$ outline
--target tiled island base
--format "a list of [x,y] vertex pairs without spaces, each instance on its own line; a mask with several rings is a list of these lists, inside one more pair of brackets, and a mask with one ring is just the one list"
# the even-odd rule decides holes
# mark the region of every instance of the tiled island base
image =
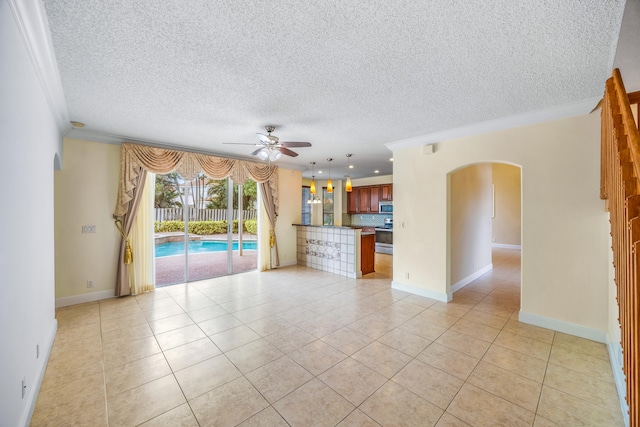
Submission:
[[360,266],[360,244],[361,230],[347,227],[296,225],[297,229],[297,264],[308,267],[352,278],[358,278],[362,277]]

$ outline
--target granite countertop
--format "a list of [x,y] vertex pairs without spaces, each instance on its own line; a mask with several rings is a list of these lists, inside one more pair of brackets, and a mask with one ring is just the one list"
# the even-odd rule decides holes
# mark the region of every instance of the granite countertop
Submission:
[[340,228],[353,229],[357,227],[347,226],[339,226],[319,225],[299,224],[295,224],[295,223],[291,225],[294,226],[301,226],[308,227],[327,228]]
[[297,224],[292,224],[292,226],[317,227],[315,228],[343,228],[348,229],[361,230],[361,235],[371,235],[375,234],[375,230],[373,226],[335,226],[319,225]]

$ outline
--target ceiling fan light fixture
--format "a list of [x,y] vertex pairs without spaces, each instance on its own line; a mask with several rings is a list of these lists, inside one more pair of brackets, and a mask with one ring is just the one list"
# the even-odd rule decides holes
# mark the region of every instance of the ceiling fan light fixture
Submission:
[[282,153],[277,149],[271,149],[273,150],[269,150],[268,156],[270,161],[276,161],[282,157]]
[[269,157],[269,153],[267,149],[266,148],[262,148],[257,154],[257,156],[260,160],[264,161],[268,159]]

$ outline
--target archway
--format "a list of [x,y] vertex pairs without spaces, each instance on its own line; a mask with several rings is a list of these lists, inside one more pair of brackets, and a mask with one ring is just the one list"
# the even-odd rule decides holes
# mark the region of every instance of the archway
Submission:
[[484,162],[465,165],[448,173],[447,255],[447,293],[451,295],[478,279],[492,271],[494,264],[494,257],[498,255],[501,268],[512,268],[511,274],[518,274],[512,279],[517,281],[519,294],[521,281],[520,256],[516,268],[513,257],[508,251],[520,251],[522,247],[522,181],[521,166],[502,162]]

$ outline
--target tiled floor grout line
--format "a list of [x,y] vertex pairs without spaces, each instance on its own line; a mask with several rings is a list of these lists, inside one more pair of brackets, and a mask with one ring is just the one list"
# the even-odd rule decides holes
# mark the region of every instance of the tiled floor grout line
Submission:
[[[544,361],[544,369],[540,381],[534,380],[540,387],[533,411],[483,388],[482,391],[529,412],[533,412],[533,424],[537,418],[542,402],[542,395],[551,363],[551,355],[558,342],[559,335],[554,332],[550,343],[534,330],[528,331],[528,327],[518,328],[517,308],[514,308],[515,287],[511,285],[519,276],[518,269],[511,272],[499,275],[486,273],[494,277],[486,279],[486,283],[478,281],[478,289],[469,288],[469,294],[462,294],[462,299],[449,307],[452,311],[435,302],[426,307],[420,304],[413,304],[421,309],[409,317],[398,320],[394,320],[399,313],[393,311],[392,307],[396,304],[402,302],[412,305],[412,301],[404,301],[411,295],[399,293],[392,289],[390,295],[388,288],[377,285],[375,281],[370,282],[374,286],[368,293],[364,291],[368,283],[363,283],[340,290],[342,281],[333,281],[327,277],[316,278],[307,283],[296,292],[285,292],[282,297],[275,297],[271,294],[281,291],[284,287],[274,284],[277,282],[263,282],[259,284],[261,290],[255,294],[250,291],[246,282],[239,285],[240,290],[236,297],[232,297],[231,284],[223,283],[219,290],[223,303],[219,303],[211,295],[215,294],[214,287],[205,285],[193,286],[189,289],[177,290],[173,292],[166,291],[166,296],[157,299],[145,299],[133,297],[136,301],[136,306],[150,331],[175,382],[179,388],[184,402],[174,408],[166,409],[161,413],[157,413],[143,423],[169,412],[186,403],[192,416],[196,423],[201,424],[191,404],[193,400],[209,392],[239,379],[243,378],[251,387],[266,403],[265,408],[261,409],[258,413],[270,408],[288,424],[292,424],[285,418],[285,414],[278,411],[274,405],[279,401],[293,394],[311,381],[318,381],[333,391],[339,396],[353,406],[350,412],[343,416],[337,423],[344,421],[356,412],[360,411],[363,405],[381,390],[391,383],[398,385],[419,398],[423,399],[439,408],[442,412],[436,423],[443,419],[444,415],[453,416],[448,411],[452,404],[456,401],[462,390],[467,384],[474,385],[469,381],[479,369],[483,362],[509,374],[530,380],[531,378],[484,360],[491,348],[501,348],[509,351],[527,356],[532,356],[523,351],[528,342],[538,342],[546,344],[549,348]],[[167,343],[174,338],[170,336],[161,340],[157,337],[163,334],[179,330],[192,325],[197,326],[197,330],[204,335],[201,339],[205,338],[218,349],[219,353],[204,360],[208,360],[223,355],[226,361],[238,370],[239,376],[222,384],[218,384],[214,388],[188,400],[183,385],[179,382],[174,369],[170,364],[166,352],[195,341],[190,341],[164,349],[159,342]],[[408,357],[407,361],[390,375],[384,373],[384,382],[375,389],[367,390],[368,396],[356,406],[351,401],[329,383],[322,380],[321,376],[341,363],[349,359],[361,364],[374,372],[381,373],[352,356],[374,343],[387,347]],[[445,409],[424,397],[418,392],[406,387],[403,382],[397,382],[394,378],[407,367],[414,362],[426,364],[435,369],[462,381],[462,385],[457,389],[447,404]],[[337,351],[343,353],[344,358],[326,368],[321,372],[307,370],[304,365],[290,356],[295,350],[283,351],[270,342],[267,337],[293,328],[301,331],[313,338],[312,342],[296,347],[298,350],[313,343],[322,342]],[[252,372],[262,368],[268,364],[286,357],[302,369],[310,373],[312,378],[288,391],[272,403],[247,376]],[[420,355],[449,331],[453,332],[452,337],[446,344],[440,342],[436,344],[451,351],[458,352],[476,359],[476,362],[464,379],[460,377],[431,364],[426,360],[419,359]],[[130,314],[117,314],[128,312],[127,303],[119,306],[114,302],[97,302],[98,320],[102,358],[102,389],[106,423],[110,426],[109,413],[109,400],[107,396],[107,379],[106,356],[103,329],[103,321],[107,322]],[[247,365],[236,365],[228,354],[232,351],[260,340],[265,341],[276,348],[281,354],[274,360],[263,362],[257,368],[252,365],[251,370],[240,370],[240,366]],[[418,318],[430,309],[435,319],[442,317],[447,325],[444,330],[432,339],[421,335],[414,334],[409,328],[402,329],[403,325],[412,320]],[[212,340],[212,336],[240,326],[247,328],[257,334],[257,338],[224,351]],[[334,340],[327,342],[323,338],[335,332],[345,329],[369,338],[373,340],[351,354],[344,353],[336,344],[340,341]],[[383,343],[382,339],[395,331],[400,331],[428,341],[426,347],[416,353],[411,350],[411,346],[398,346],[396,341],[390,335]],[[227,328],[222,331],[217,331],[211,335],[207,334],[200,323],[227,315],[238,321],[239,325]],[[306,324],[299,312],[306,306],[310,315],[309,322],[314,321],[323,322],[329,313],[344,314],[340,318],[339,327],[335,330],[333,325],[328,328],[320,323],[317,327]],[[364,333],[363,325],[359,324],[355,329],[350,328],[359,322],[371,315],[373,320],[388,316],[392,325],[389,330],[376,322],[374,328],[370,331],[376,331],[373,335]],[[461,346],[457,348],[466,348],[470,351],[456,349],[456,336],[467,336],[481,340],[488,344],[481,354],[476,352],[477,348]],[[492,328],[498,331],[489,342],[479,336],[486,337],[483,330],[483,335],[475,336],[471,333],[474,329],[465,328],[463,319],[473,322],[482,327]],[[187,325],[179,326],[164,330],[170,323],[161,323],[162,327],[156,334],[156,327],[152,328],[151,324],[171,317],[180,315],[186,316],[191,323]],[[283,320],[283,325],[275,330],[280,331],[268,334],[258,332],[250,324],[260,325],[264,321],[270,318]],[[193,312],[209,307],[216,307],[227,313],[215,315],[210,319],[196,321]],[[560,388],[551,387],[557,391],[608,411],[608,407],[591,401]],[[337,296],[343,293],[351,301],[347,304],[340,304],[330,310],[326,308],[328,304],[322,304],[323,300],[328,302],[338,300]],[[157,318],[153,312],[175,305],[179,308],[179,312]],[[522,339],[524,344],[515,342],[515,347],[508,341],[498,343],[498,338],[504,333],[510,339]],[[347,307],[352,301],[362,306],[362,309],[353,311],[354,315],[348,315]],[[165,298],[169,298],[173,304],[162,305],[154,309],[153,301],[159,301]],[[486,316],[500,317],[505,322],[498,328],[493,325],[491,318]],[[580,349],[571,351],[589,358],[600,357],[581,351]],[[466,319],[472,312],[476,312],[480,322]],[[305,301],[297,307],[286,303],[289,298],[293,301]],[[511,312],[509,316],[497,315],[490,307],[495,307],[502,313]],[[152,356],[143,356],[133,360],[125,360],[125,365]],[[204,361],[197,361],[182,367],[178,370],[186,369]],[[135,342],[144,339],[131,334],[135,339],[129,338],[127,342]],[[142,386],[158,379],[158,377],[150,380],[145,380],[144,384],[137,384],[133,388]],[[306,294],[318,295],[316,299],[300,298]],[[448,313],[456,319],[452,324],[446,321]],[[599,380],[599,378],[576,370],[576,373]],[[394,310],[401,310],[410,306],[398,305]],[[118,337],[111,335],[111,329],[107,328],[110,340]],[[563,338],[563,345],[567,345],[568,341]],[[292,313],[288,316],[281,317],[284,313]],[[264,313],[260,314],[260,307],[264,308]],[[572,370],[572,368],[559,365],[565,369]],[[373,419],[372,415],[362,410],[368,416]],[[429,321],[430,315],[422,320]],[[248,416],[245,422],[256,414]],[[71,335],[65,335],[67,341]],[[466,309],[461,316],[462,308]],[[239,318],[235,316],[243,312]],[[70,342],[83,338],[75,338]],[[122,394],[128,390],[117,392]],[[125,332],[123,338],[127,339]],[[123,326],[122,331],[127,331]],[[207,299],[201,301],[201,297]],[[166,312],[172,311],[166,308]],[[107,318],[102,317],[108,314]],[[533,399],[528,402],[533,403]],[[404,335],[395,335],[399,337]],[[49,388],[58,386],[54,385]]]

